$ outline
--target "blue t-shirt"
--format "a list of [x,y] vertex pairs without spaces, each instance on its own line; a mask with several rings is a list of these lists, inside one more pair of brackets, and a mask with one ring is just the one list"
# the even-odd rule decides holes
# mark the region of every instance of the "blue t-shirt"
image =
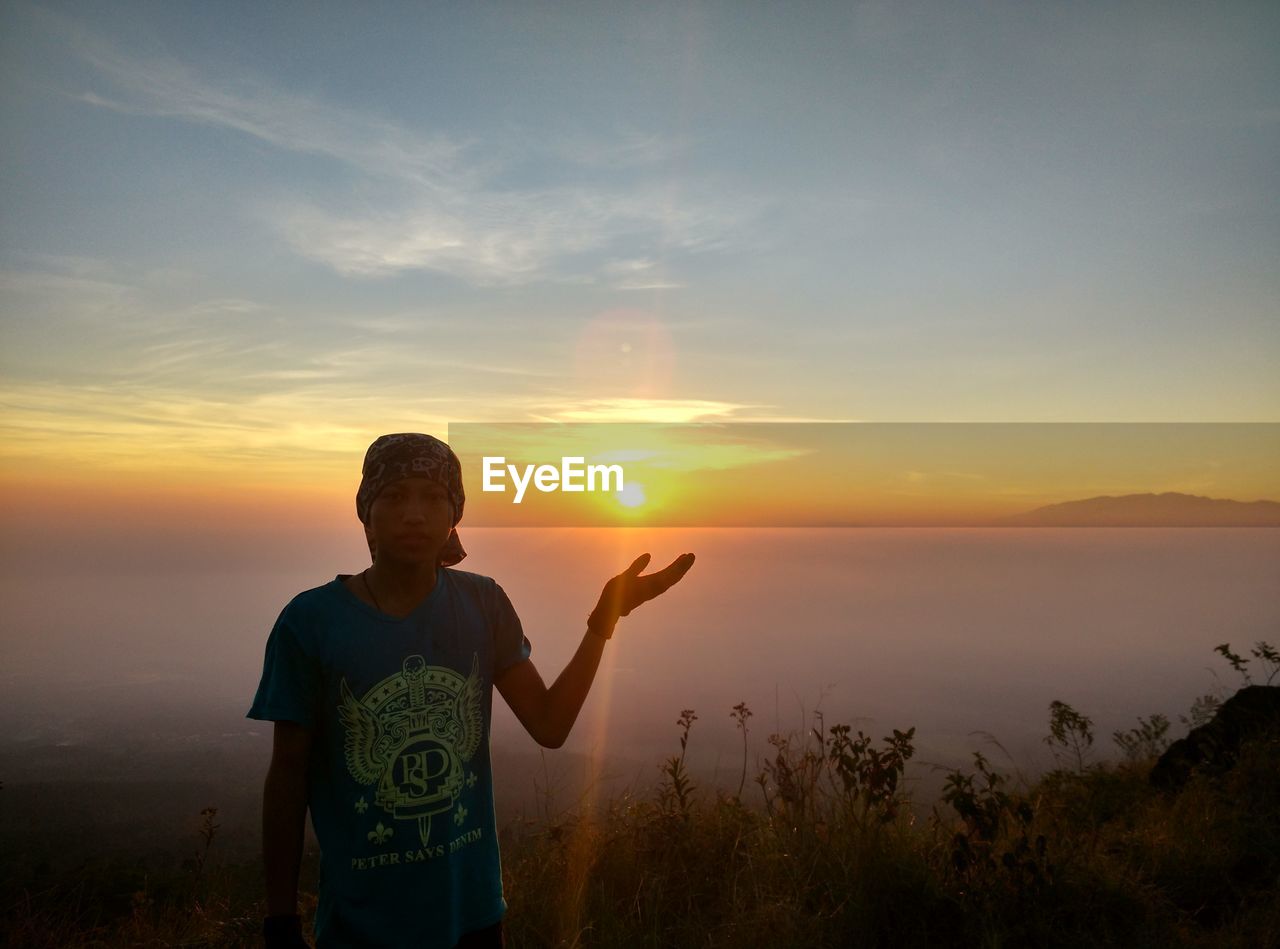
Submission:
[[282,611],[267,641],[262,678],[247,718],[296,721],[312,729],[312,751],[308,766],[308,805],[321,852],[316,932],[317,947],[452,947],[463,933],[497,923],[505,913],[494,807],[489,745],[493,678],[530,655],[531,647],[505,591],[490,577],[441,566],[432,593],[406,618],[389,617],[363,602],[337,579],[296,596]]

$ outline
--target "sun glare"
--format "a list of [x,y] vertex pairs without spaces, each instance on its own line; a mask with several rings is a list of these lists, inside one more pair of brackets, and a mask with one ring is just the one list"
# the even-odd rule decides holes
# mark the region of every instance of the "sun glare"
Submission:
[[636,508],[642,506],[647,499],[642,485],[635,481],[629,481],[620,489],[614,493],[619,503],[628,508]]

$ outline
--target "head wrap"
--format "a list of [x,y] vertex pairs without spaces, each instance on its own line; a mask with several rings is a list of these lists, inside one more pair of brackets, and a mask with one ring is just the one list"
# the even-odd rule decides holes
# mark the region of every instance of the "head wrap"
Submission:
[[[452,505],[452,522],[455,528],[461,518],[465,500],[459,459],[446,443],[430,435],[415,433],[400,433],[379,436],[368,448],[362,467],[362,479],[356,495],[356,510],[361,523],[368,525],[370,509],[376,497],[387,485],[406,478],[423,477],[435,481],[446,489]],[[460,562],[466,555],[455,530],[451,529],[449,536],[439,555],[440,565],[450,566]],[[376,554],[370,538],[370,555],[375,558]]]

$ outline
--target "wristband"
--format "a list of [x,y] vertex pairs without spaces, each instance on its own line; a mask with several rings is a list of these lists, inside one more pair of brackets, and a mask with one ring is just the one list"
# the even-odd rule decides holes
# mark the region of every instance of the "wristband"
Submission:
[[608,641],[613,635],[615,624],[609,624],[607,632],[603,631],[602,626],[605,625],[594,620],[594,613],[587,619],[587,630],[591,633],[606,641]]

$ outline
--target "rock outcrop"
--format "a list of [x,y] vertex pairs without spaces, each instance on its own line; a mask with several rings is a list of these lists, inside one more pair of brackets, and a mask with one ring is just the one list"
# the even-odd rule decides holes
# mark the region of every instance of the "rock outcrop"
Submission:
[[1251,737],[1280,737],[1280,686],[1250,686],[1242,689],[1222,704],[1211,721],[1193,730],[1184,738],[1173,743],[1161,756],[1150,772],[1149,780],[1152,785],[1166,791],[1178,791],[1195,771],[1217,775],[1230,768],[1237,759],[1241,743]]

